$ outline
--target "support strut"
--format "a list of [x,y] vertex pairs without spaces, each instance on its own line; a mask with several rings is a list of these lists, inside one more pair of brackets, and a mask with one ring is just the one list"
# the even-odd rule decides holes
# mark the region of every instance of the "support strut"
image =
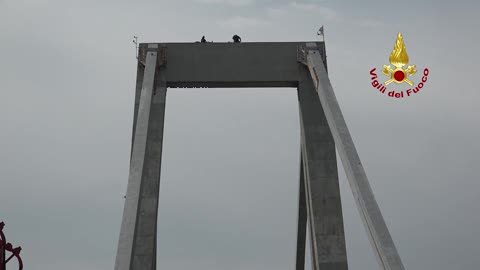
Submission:
[[343,164],[354,198],[367,233],[381,269],[386,270],[405,270],[401,260],[374,196],[364,169],[339,106],[322,60],[321,54],[316,45],[307,43],[307,46],[300,46],[298,53],[298,61],[302,63],[308,67],[321,103],[326,118],[335,142],[336,147]]

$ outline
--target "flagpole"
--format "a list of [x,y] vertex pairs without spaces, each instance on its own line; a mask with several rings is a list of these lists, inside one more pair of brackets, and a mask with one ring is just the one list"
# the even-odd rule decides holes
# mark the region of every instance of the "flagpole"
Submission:
[[322,25],[317,33],[317,35],[322,35],[322,41],[325,42],[324,26],[325,25]]

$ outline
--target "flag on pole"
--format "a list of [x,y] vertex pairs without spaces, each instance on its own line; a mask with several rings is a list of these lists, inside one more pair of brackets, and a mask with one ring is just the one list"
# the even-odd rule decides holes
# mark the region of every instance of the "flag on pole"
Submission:
[[324,36],[324,26],[322,25],[318,31],[317,34],[318,35]]

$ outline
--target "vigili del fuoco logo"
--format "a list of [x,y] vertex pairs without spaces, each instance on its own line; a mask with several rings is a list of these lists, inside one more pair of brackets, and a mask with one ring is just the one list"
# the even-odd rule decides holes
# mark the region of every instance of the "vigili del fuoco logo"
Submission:
[[[373,87],[383,94],[387,93],[388,97],[399,98],[403,98],[411,96],[418,93],[425,85],[427,81],[429,73],[429,69],[425,68],[422,73],[414,77],[420,78],[422,75],[420,82],[415,86],[414,79],[410,77],[417,74],[416,65],[410,65],[405,68],[409,61],[402,35],[399,31],[392,53],[391,52],[389,59],[390,63],[393,67],[389,65],[383,65],[382,73],[388,78],[382,83],[378,81],[382,80],[376,75],[376,68],[373,68],[370,72]],[[393,89],[392,85],[403,87],[403,89]],[[410,88],[404,90],[409,84]]]

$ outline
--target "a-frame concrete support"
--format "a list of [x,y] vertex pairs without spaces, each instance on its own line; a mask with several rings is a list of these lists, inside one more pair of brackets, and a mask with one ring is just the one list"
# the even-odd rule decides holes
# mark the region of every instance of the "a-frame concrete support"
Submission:
[[314,270],[344,270],[348,269],[340,194],[336,158],[335,144],[312,81],[305,66],[301,73],[298,88],[298,92],[301,132],[302,166],[304,177],[305,199],[311,240],[312,264]]
[[312,80],[315,85],[316,91],[323,109],[323,113],[317,115],[320,117],[325,116],[334,139],[339,155],[341,158],[358,209],[381,269],[396,270],[404,270],[404,267],[374,196],[364,169],[336,98],[327,73],[322,57],[322,53],[316,48],[315,44],[307,43],[306,46],[301,48],[299,61],[303,63],[309,68]]
[[298,207],[297,230],[297,234],[296,257],[295,270],[304,270],[305,264],[305,252],[306,244],[307,222],[308,219],[307,212],[305,184],[304,170],[302,152],[300,149],[300,163],[299,170],[300,168],[299,182]]
[[402,264],[371,190],[330,84],[327,73],[324,42],[283,42],[277,43],[222,43],[194,44],[190,43],[140,44],[130,170],[115,267],[115,270],[156,270],[157,216],[158,209],[166,91],[168,87],[297,87],[298,93],[301,129],[301,144],[296,269],[303,270],[305,262],[305,249],[307,225],[310,230],[310,239],[313,270],[348,270],[338,176],[336,154],[337,149],[344,165],[356,202],[382,269],[403,270]]
[[145,67],[139,66],[138,72],[144,78],[137,78],[137,89],[135,109],[134,132],[132,140],[132,149],[129,179],[128,183],[119,242],[115,265],[115,270],[146,269],[156,269],[156,243],[157,218],[159,198],[159,186],[163,138],[166,90],[167,90],[163,63],[160,63],[156,45],[152,45],[152,49],[147,51],[146,56]]

